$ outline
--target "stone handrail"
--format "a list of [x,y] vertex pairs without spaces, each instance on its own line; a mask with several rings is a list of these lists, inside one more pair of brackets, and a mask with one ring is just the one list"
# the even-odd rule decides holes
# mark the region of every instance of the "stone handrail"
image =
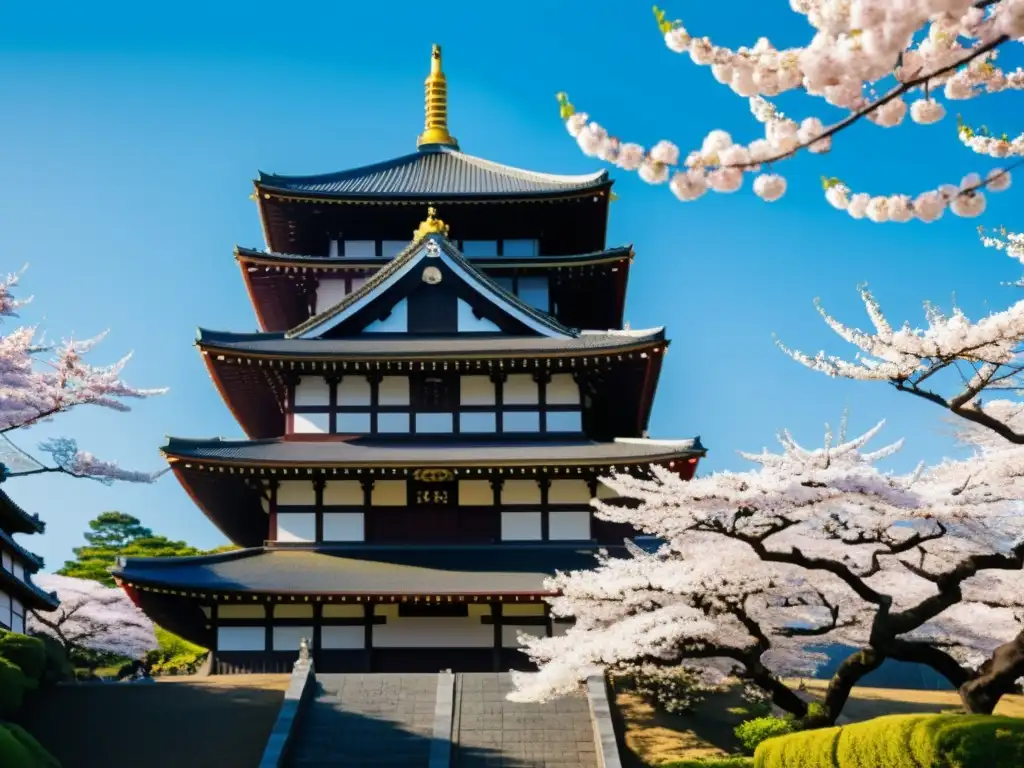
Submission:
[[617,739],[614,729],[608,692],[606,677],[602,674],[588,677],[586,683],[587,695],[599,768],[622,768]]
[[259,768],[283,768],[289,747],[298,728],[299,721],[315,691],[315,669],[310,653],[308,640],[304,638],[300,642],[299,658],[294,665],[290,680],[274,726],[269,736]]

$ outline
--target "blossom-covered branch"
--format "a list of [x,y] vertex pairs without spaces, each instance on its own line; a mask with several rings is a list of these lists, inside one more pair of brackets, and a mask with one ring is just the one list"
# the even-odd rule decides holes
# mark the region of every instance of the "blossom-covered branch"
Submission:
[[[558,94],[563,120],[585,154],[602,158],[654,184],[667,182],[680,201],[696,200],[709,190],[729,193],[740,189],[744,174],[792,157],[801,151],[827,153],[836,134],[865,119],[885,129],[900,125],[908,114],[917,124],[937,124],[947,112],[934,93],[940,88],[947,100],[971,99],[985,93],[1024,89],[1024,70],[1004,71],[994,64],[997,48],[1024,35],[1024,11],[1020,0],[921,0],[896,4],[875,0],[791,0],[792,10],[805,15],[817,32],[807,47],[778,50],[763,36],[753,47],[733,50],[691,35],[679,21],[668,21],[663,10],[653,9],[668,49],[689,55],[695,64],[709,67],[715,79],[750,101],[752,114],[764,127],[764,135],[745,145],[734,141],[728,131],[710,130],[699,149],[688,154],[680,166],[680,149],[664,139],[649,149],[617,139],[585,113],[578,113],[564,93]],[[947,187],[911,200],[905,194],[857,201],[850,212],[860,219],[871,201],[873,221],[935,220],[947,205],[958,215],[976,215],[985,207],[979,184],[972,189],[957,189],[950,199]],[[766,98],[797,90],[849,113],[828,127],[816,116],[799,122],[782,114]],[[979,153],[999,157],[1020,154],[1021,142],[979,140],[961,121],[960,140]],[[787,186],[783,176],[770,172],[759,175],[752,184],[756,195],[769,202],[782,198]],[[875,97],[874,86],[890,77],[894,83],[885,94]],[[990,183],[992,191],[1009,185],[1009,175],[999,172],[1006,182]],[[903,96],[916,90],[922,93],[909,107]],[[832,193],[833,204],[842,197]]]
[[[39,450],[50,455],[55,463],[47,465],[15,444],[12,438],[13,433],[51,419],[56,415],[82,405],[93,405],[121,412],[130,411],[125,399],[142,399],[165,393],[167,389],[139,389],[124,382],[120,375],[131,355],[109,366],[93,366],[83,359],[102,339],[105,334],[84,341],[70,340],[57,344],[50,344],[38,338],[38,328],[23,325],[0,337],[0,454],[3,460],[0,482],[7,478],[50,472],[56,472],[98,480],[105,483],[121,480],[133,482],[151,482],[162,473],[145,473],[119,468],[116,463],[101,460],[89,453],[79,450],[74,440],[63,438],[48,441],[39,446]],[[18,284],[23,270],[0,281],[0,319],[17,317],[17,311],[29,301],[16,299],[12,291]]]

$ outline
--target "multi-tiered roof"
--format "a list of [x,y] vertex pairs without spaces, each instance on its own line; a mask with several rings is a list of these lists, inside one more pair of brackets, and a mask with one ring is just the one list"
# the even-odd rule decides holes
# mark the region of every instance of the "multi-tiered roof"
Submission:
[[4,492],[0,491],[0,563],[0,628],[24,633],[27,610],[52,611],[60,604],[55,595],[44,591],[32,582],[32,575],[43,567],[43,560],[14,541],[14,534],[28,534],[43,533],[45,525],[38,516],[27,513]]
[[164,560],[129,559],[115,575],[158,620],[199,643],[211,644],[210,610],[198,610],[204,601],[275,600],[325,601],[464,600],[540,600],[545,574],[586,565],[597,547],[620,547],[629,529],[590,518],[588,501],[600,493],[598,478],[615,471],[642,471],[656,463],[691,477],[703,450],[698,440],[647,440],[646,432],[666,341],[664,329],[623,330],[623,306],[632,249],[605,245],[610,186],[608,175],[558,176],[516,169],[464,154],[447,131],[445,85],[436,46],[427,89],[427,122],[415,153],[362,168],[317,176],[258,175],[254,187],[267,248],[234,250],[262,332],[240,333],[200,329],[196,342],[213,382],[248,439],[170,439],[162,450],[179,480],[200,508],[242,551],[207,557]]

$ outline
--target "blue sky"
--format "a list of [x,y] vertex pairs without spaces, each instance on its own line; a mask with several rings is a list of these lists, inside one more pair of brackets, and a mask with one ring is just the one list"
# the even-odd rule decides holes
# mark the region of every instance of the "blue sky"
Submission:
[[[73,4],[8,4],[0,14],[0,217],[0,251],[5,271],[30,263],[22,292],[37,297],[23,317],[56,337],[112,330],[93,360],[102,363],[134,349],[126,377],[138,386],[170,386],[168,396],[140,403],[132,414],[80,411],[19,437],[27,447],[52,434],[69,434],[88,450],[137,468],[160,468],[163,436],[240,436],[192,346],[195,328],[257,330],[232,251],[233,244],[263,246],[256,211],[248,197],[256,169],[281,173],[324,173],[412,151],[422,124],[422,88],[432,42],[442,43],[449,82],[451,127],[466,152],[516,166],[558,173],[583,173],[601,166],[580,153],[559,120],[554,95],[559,90],[621,137],[649,145],[664,137],[690,149],[713,127],[725,128],[743,142],[757,136],[745,102],[661,43],[647,2],[523,0],[517,3],[279,3]],[[799,349],[848,352],[819,320],[811,302],[817,295],[844,320],[864,322],[854,286],[868,280],[894,320],[920,321],[924,298],[979,314],[1017,298],[999,283],[1019,277],[1013,262],[977,245],[975,224],[1013,226],[1022,202],[1019,184],[990,200],[988,212],[976,222],[947,217],[935,224],[875,225],[833,211],[823,200],[818,176],[838,176],[858,190],[880,193],[922,191],[993,164],[959,146],[952,118],[937,125],[886,130],[865,123],[839,135],[832,153],[785,163],[791,191],[778,203],[765,205],[748,190],[680,205],[669,192],[619,171],[608,241],[636,244],[626,315],[633,328],[667,325],[673,342],[661,380],[651,434],[666,437],[700,436],[711,451],[702,471],[745,466],[735,452],[771,445],[780,426],[813,444],[847,406],[857,429],[887,417],[889,436],[907,438],[897,468],[942,457],[951,446],[940,410],[877,384],[832,381],[797,366],[773,346],[772,332]],[[7,492],[48,521],[47,533],[27,542],[56,569],[80,541],[87,520],[109,508],[131,513],[159,532],[207,548],[225,541],[169,475],[153,486],[113,486],[44,475],[10,483]],[[676,2],[667,8],[693,31],[737,47],[765,33],[780,47],[809,40],[809,27],[786,6],[737,0],[727,18],[710,3]],[[959,105],[970,122],[1013,132],[1021,125],[1020,100],[1002,95]],[[779,102],[793,116],[835,117],[818,103],[797,97]]]

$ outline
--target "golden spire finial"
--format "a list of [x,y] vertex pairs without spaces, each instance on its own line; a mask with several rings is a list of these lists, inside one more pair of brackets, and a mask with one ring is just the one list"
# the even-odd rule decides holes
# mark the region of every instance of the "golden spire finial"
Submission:
[[425,131],[417,138],[417,148],[427,145],[443,145],[458,148],[457,140],[448,132],[447,119],[447,88],[446,79],[441,66],[441,47],[435,43],[432,47],[431,70],[425,82]]
[[437,209],[433,206],[429,206],[427,218],[422,222],[414,233],[414,241],[420,240],[430,234],[440,234],[447,238],[449,231],[449,226],[442,221],[436,218]]

